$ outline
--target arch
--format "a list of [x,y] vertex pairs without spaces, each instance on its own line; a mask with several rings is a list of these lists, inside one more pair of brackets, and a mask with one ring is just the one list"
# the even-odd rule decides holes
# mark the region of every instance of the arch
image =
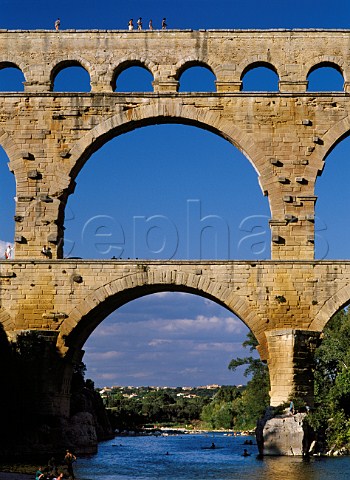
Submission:
[[[236,125],[222,120],[219,112],[189,105],[184,105],[180,102],[170,102],[159,99],[156,102],[146,105],[121,111],[116,115],[106,120],[91,130],[76,143],[70,151],[71,169],[69,174],[71,181],[75,179],[88,158],[105,143],[119,134],[144,126],[169,123],[177,123],[195,126],[208,130],[224,138],[240,150],[246,156],[261,179],[259,170],[267,167],[264,163],[265,155],[256,145],[253,136],[244,132]],[[257,159],[254,163],[250,156],[250,152]],[[263,183],[260,187],[265,190]]]
[[65,69],[71,67],[80,67],[84,69],[88,73],[90,80],[90,85],[92,82],[92,78],[94,74],[94,70],[91,66],[91,64],[84,59],[80,57],[68,57],[61,60],[50,65],[49,64],[50,78],[50,91],[54,90],[54,85],[57,75]]
[[[187,72],[192,69],[205,69],[213,75],[213,84],[214,90],[212,91],[216,91],[215,86],[216,77],[211,67],[206,63],[192,60],[193,61],[188,61],[182,65],[178,71],[177,70],[177,75],[176,79],[180,82],[180,91],[189,91],[187,90],[182,90],[181,87],[181,79],[184,73]],[[190,91],[203,91],[205,90],[200,90],[196,88]]]
[[[21,81],[23,79],[21,88],[13,88],[17,86],[20,81],[20,79],[16,79],[15,81],[15,85],[8,89],[0,88],[0,91],[4,92],[5,91],[21,91],[25,90],[23,85],[26,80],[22,70],[21,69],[17,64],[10,61],[4,61],[0,62],[0,71],[8,69],[13,70],[15,70],[18,76],[22,75]],[[0,81],[0,85],[1,87],[1,83]]]
[[215,64],[208,63],[206,59],[198,57],[188,56],[177,63],[174,68],[175,72],[174,77],[177,81],[185,71],[192,67],[197,66],[203,67],[207,69],[212,72],[216,79],[218,76],[218,71],[222,68]]
[[[15,220],[16,201],[15,203],[16,195],[16,179],[12,172],[8,169],[8,158],[4,149],[0,146],[0,175],[2,186],[0,193],[0,217],[2,219],[0,230],[0,246],[5,240],[13,246],[13,242],[15,235]],[[0,258],[4,258],[5,245],[0,253]],[[13,251],[10,258],[14,258]]]
[[[268,197],[261,194],[256,173],[245,157],[220,136],[190,125],[177,124],[149,125],[121,135],[109,141],[93,154],[79,173],[76,188],[67,203],[67,218],[64,224],[65,244],[64,257],[77,256],[84,258],[116,258],[181,259],[244,259],[270,258],[270,229],[267,221],[270,217]],[[232,205],[238,204],[248,191],[253,199],[238,210],[232,209]],[[95,185],[95,197],[90,197],[91,185]],[[76,212],[75,221],[71,221],[70,211]],[[254,239],[249,233],[256,232]],[[186,212],[186,216],[180,215],[179,212]],[[220,150],[220,160],[216,155]],[[153,198],[158,198],[156,205]]]
[[[279,89],[278,84],[279,80],[279,76],[277,70],[274,65],[267,61],[264,61],[258,60],[246,65],[241,74],[240,80],[243,82],[243,90],[247,91],[244,86],[244,78],[246,75],[254,70],[262,69],[271,72],[276,75],[276,87],[278,87],[272,90],[274,91],[278,91]],[[254,91],[263,91],[265,90],[259,89],[254,89]]]
[[322,331],[325,327],[329,320],[339,311],[345,307],[350,304],[350,284],[349,284],[342,287],[325,302],[315,316],[314,320],[310,323],[309,330]]
[[[344,240],[350,233],[350,226],[347,221],[348,213],[348,206],[350,199],[350,193],[348,189],[348,178],[350,167],[348,160],[350,147],[349,130],[346,134],[341,136],[327,153],[326,161],[323,163],[324,169],[315,184],[315,196],[317,196],[317,201],[315,207],[315,259],[337,259],[348,260],[350,257],[350,253]],[[333,215],[336,209],[338,215]]]
[[[22,161],[23,156],[21,151],[8,133],[2,129],[0,129],[0,143],[5,152],[9,159],[9,166],[10,170],[16,172],[17,167],[19,169],[23,168]],[[16,178],[18,182],[18,178],[16,174]],[[10,154],[11,151],[11,156]]]
[[156,71],[156,65],[152,62],[148,60],[142,60],[136,57],[131,58],[126,58],[122,59],[114,69],[112,74],[111,83],[112,90],[115,91],[117,87],[117,80],[121,73],[122,73],[128,69],[134,67],[139,67],[144,69],[151,73],[155,81],[157,72]]
[[148,294],[164,291],[185,292],[199,295],[209,299],[228,309],[239,318],[252,330],[260,345],[259,351],[262,352],[266,341],[264,334],[259,328],[259,319],[257,315],[250,307],[246,300],[218,282],[213,281],[208,275],[196,275],[175,270],[155,272],[150,271],[148,266],[140,265],[140,272],[114,280],[98,288],[85,297],[85,299],[70,312],[68,318],[61,324],[58,342],[59,349],[67,355],[70,349],[82,348],[85,342],[94,330],[108,315],[121,306],[131,301]]
[[7,57],[6,55],[1,57],[0,62],[0,68],[6,68],[11,67],[19,69],[23,74],[26,79],[27,80],[30,75],[30,66],[20,58],[19,59],[15,59],[13,55],[12,56],[8,55]]
[[3,327],[4,331],[7,335],[11,332],[15,332],[16,329],[14,320],[6,310],[2,307],[1,306],[0,317],[0,324]]
[[316,180],[317,176],[321,175],[325,164],[325,160],[335,147],[345,138],[350,134],[350,117],[345,117],[330,128],[325,134],[322,138],[322,141],[317,147],[310,157],[312,160],[309,164],[304,173],[309,176],[309,178]]
[[[341,76],[343,80],[343,85],[342,83],[341,88],[336,90],[337,91],[342,91],[344,87],[344,71],[342,67],[337,63],[333,61],[326,60],[322,60],[315,64],[310,67],[308,72],[307,75],[307,79],[310,84],[309,76],[313,73],[317,72],[317,70],[328,69],[334,70],[334,71],[339,73]],[[331,88],[323,88],[322,91],[335,91]],[[308,87],[308,91],[317,91],[313,89],[312,88],[311,90],[309,85]],[[319,89],[316,90],[320,91]]]
[[317,62],[310,67],[309,68],[307,75],[307,77],[314,71],[320,68],[327,67],[333,68],[334,69],[339,72],[342,76],[344,75],[344,71],[342,66],[337,61],[331,60],[322,59]]
[[176,77],[176,79],[180,79],[183,73],[191,68],[196,67],[201,67],[205,68],[211,72],[215,75],[215,74],[212,68],[206,62],[192,59],[193,60],[188,60],[183,63],[177,70]]

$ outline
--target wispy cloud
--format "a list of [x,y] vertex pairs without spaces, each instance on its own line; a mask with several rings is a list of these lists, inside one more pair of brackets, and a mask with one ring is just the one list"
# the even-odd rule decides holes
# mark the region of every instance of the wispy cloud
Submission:
[[226,384],[243,382],[242,375],[230,372],[227,367],[232,357],[245,355],[242,344],[248,330],[243,323],[220,306],[203,298],[185,294],[180,295],[168,292],[163,292],[137,300],[120,308],[101,323],[84,347],[86,352],[84,359],[88,369],[87,376],[91,374],[97,385],[110,381],[122,385],[195,385],[211,383]]
[[13,249],[13,244],[11,242],[3,240],[0,240],[0,259],[4,259],[5,257],[5,251],[9,244]]
[[106,352],[95,352],[89,353],[90,358],[96,361],[101,360],[113,359],[120,358],[123,354],[122,352],[116,351],[108,351]]

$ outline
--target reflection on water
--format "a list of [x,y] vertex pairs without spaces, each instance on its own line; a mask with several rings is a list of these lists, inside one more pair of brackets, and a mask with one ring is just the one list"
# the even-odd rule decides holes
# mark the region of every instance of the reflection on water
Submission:
[[[245,438],[225,436],[221,434],[211,435],[186,435],[166,437],[118,437],[114,440],[102,443],[97,454],[88,458],[80,458],[75,465],[76,475],[79,480],[149,480],[153,479],[182,480],[209,479],[226,480],[344,480],[349,478],[350,464],[350,459],[346,457],[338,458],[313,458],[309,461],[296,457],[266,457],[262,460],[257,458],[257,446],[244,445]],[[251,455],[245,458],[242,454],[245,447]],[[213,449],[209,448],[213,441],[217,448]]]

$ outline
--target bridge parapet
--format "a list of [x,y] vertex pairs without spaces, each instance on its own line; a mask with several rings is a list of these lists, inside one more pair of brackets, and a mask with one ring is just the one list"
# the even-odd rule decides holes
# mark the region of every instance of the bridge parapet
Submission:
[[[126,66],[139,62],[152,72],[156,81],[163,78],[161,91],[174,91],[172,81],[178,80],[179,74],[187,64],[205,64],[215,73],[219,92],[236,90],[245,74],[253,66],[264,64],[275,70],[279,77],[281,92],[304,92],[307,86],[307,77],[310,71],[320,64],[333,64],[343,73],[346,89],[350,78],[349,30],[296,30],[177,30],[155,31],[97,30],[92,31],[80,30],[62,30],[58,32],[47,30],[19,31],[0,30],[0,62],[14,63],[22,70],[26,79],[25,90],[38,93],[51,90],[55,73],[60,67],[74,63],[82,65],[90,74],[95,91],[110,92],[114,73],[122,63]],[[169,90],[166,89],[165,81],[169,81]],[[6,53],[11,51],[11,57]]]

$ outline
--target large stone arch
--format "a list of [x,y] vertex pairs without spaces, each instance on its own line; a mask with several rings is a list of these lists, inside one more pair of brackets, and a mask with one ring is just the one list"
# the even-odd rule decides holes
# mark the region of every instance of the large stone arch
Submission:
[[350,117],[348,116],[338,122],[328,130],[322,138],[322,143],[318,145],[314,152],[310,157],[312,160],[304,172],[312,179],[316,180],[318,175],[322,173],[325,163],[326,158],[337,145],[345,138],[350,134]]
[[[158,99],[155,101],[138,107],[125,109],[96,126],[80,139],[70,150],[71,169],[69,173],[71,180],[75,179],[88,158],[105,143],[118,135],[141,127],[159,124],[176,123],[191,125],[208,130],[224,138],[241,151],[248,159],[259,176],[262,169],[266,172],[265,155],[254,140],[254,136],[245,132],[239,127],[223,118],[219,111],[211,111],[204,107],[196,107],[192,105],[183,105],[181,100],[174,99],[173,101]],[[261,189],[265,191],[265,186],[261,183]]]
[[111,313],[121,306],[131,301],[148,294],[164,291],[174,291],[192,293],[209,299],[228,309],[243,321],[256,337],[260,345],[259,351],[264,357],[266,346],[266,339],[261,327],[261,320],[245,299],[238,295],[230,289],[206,275],[181,272],[174,270],[156,272],[149,270],[147,266],[140,265],[140,273],[135,273],[112,281],[90,292],[79,304],[75,306],[61,325],[58,340],[58,346],[63,355],[74,356],[76,351],[81,349],[87,339],[96,327]]
[[15,330],[15,324],[14,320],[11,316],[8,311],[7,311],[2,307],[1,306],[0,315],[0,325],[4,332],[14,332]]
[[[9,159],[9,167],[11,171],[16,171],[16,169],[23,169],[23,152],[18,146],[10,135],[4,130],[0,128],[0,144]],[[16,180],[18,181],[17,175]]]
[[342,287],[325,302],[320,309],[311,323],[308,329],[313,330],[322,331],[325,327],[329,320],[339,311],[350,303],[350,283]]

